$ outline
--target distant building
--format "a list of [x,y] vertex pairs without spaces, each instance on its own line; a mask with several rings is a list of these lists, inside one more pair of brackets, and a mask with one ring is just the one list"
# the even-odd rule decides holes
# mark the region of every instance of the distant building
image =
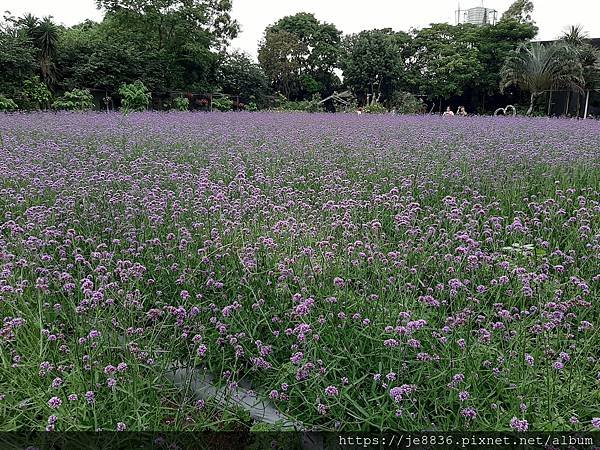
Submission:
[[484,7],[482,1],[482,6],[474,7],[467,9],[461,11],[460,4],[456,13],[456,20],[457,24],[466,23],[480,26],[487,25],[495,25],[498,17],[498,11],[490,8]]

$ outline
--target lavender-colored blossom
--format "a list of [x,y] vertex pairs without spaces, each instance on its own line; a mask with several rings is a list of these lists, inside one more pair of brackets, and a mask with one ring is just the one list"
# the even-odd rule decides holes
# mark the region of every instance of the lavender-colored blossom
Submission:
[[55,396],[48,400],[48,406],[53,409],[56,409],[60,407],[62,403],[62,400],[58,397]]
[[325,394],[330,397],[334,397],[338,395],[339,393],[338,389],[334,386],[328,386],[325,390]]
[[333,281],[334,285],[339,288],[343,288],[345,285],[345,280],[339,277],[335,277]]
[[461,410],[460,414],[464,417],[470,420],[475,419],[477,416],[477,410],[471,407],[469,407]]
[[92,391],[87,391],[85,394],[86,401],[90,404],[93,404],[95,401],[95,393]]
[[516,431],[521,432],[527,431],[529,428],[529,424],[527,420],[523,419],[518,419],[517,417],[513,417],[510,422],[510,427]]

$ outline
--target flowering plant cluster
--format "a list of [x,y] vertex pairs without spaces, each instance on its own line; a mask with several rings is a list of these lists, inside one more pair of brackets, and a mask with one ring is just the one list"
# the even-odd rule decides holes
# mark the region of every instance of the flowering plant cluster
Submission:
[[371,116],[279,113],[209,115],[189,113],[75,114],[37,114],[0,116],[0,426],[4,431],[21,427],[54,430],[97,430],[202,429],[233,422],[216,403],[174,386],[164,374],[176,362],[210,375],[214,383],[233,392],[246,383],[260,396],[296,421],[326,430],[546,430],[550,429],[589,430],[600,428],[597,394],[600,388],[599,328],[600,268],[600,123],[593,121],[475,118],[449,122],[436,117]]

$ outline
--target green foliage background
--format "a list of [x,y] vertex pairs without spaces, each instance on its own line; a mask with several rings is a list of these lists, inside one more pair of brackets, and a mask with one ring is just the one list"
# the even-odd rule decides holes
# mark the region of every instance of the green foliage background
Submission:
[[147,109],[149,105],[151,95],[147,88],[140,80],[136,80],[134,83],[128,84],[123,84],[119,89],[119,94],[122,98],[122,110],[126,113],[137,111],[143,111]]
[[72,89],[74,90],[65,92],[63,96],[56,99],[52,105],[53,109],[76,111],[82,111],[94,109],[94,100],[89,90],[81,89]]
[[[424,100],[436,110],[447,104],[464,104],[469,111],[492,111],[509,103],[527,103],[531,94],[530,86],[516,82],[505,92],[500,91],[502,69],[520,47],[535,38],[538,29],[533,20],[533,3],[529,0],[516,0],[496,24],[483,26],[436,24],[423,28],[397,32],[390,29],[373,29],[346,36],[333,24],[318,20],[313,14],[303,12],[284,17],[267,27],[258,48],[258,63],[245,53],[227,50],[228,44],[239,33],[239,26],[231,16],[231,0],[97,0],[96,4],[106,12],[101,22],[87,20],[70,28],[57,25],[48,17],[40,19],[29,14],[16,18],[8,15],[0,26],[0,95],[14,101],[20,109],[43,109],[52,106],[62,109],[89,109],[92,104],[101,105],[104,97],[111,97],[112,105],[118,107],[120,87],[140,81],[152,95],[155,106],[184,110],[199,107],[194,97],[215,93],[225,94],[235,105],[218,101],[215,109],[238,109],[255,110],[267,108],[311,111],[320,110],[313,102],[315,96],[325,99],[335,92],[350,91],[359,106],[378,102],[388,110],[416,112],[423,110],[423,104],[403,105],[399,99],[407,92]],[[587,42],[581,30],[574,27],[564,39],[576,51],[585,86],[597,87],[600,81],[598,51]],[[71,97],[78,90],[87,90],[92,97],[80,103]],[[189,106],[176,103],[183,94],[191,101]],[[151,107],[150,103],[135,103],[134,109]],[[279,93],[285,97],[285,102],[278,100]]]

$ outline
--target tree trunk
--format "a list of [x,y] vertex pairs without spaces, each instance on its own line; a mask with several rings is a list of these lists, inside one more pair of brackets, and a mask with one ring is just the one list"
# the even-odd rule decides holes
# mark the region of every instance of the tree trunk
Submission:
[[565,116],[568,116],[569,112],[570,102],[571,97],[571,93],[570,89],[567,93],[566,107],[565,110]]
[[536,96],[534,93],[532,93],[530,99],[530,105],[528,110],[526,114],[528,116],[532,114],[534,107],[535,100]]
[[551,114],[551,109],[552,95],[553,91],[551,90],[550,89],[548,100],[548,108],[547,115],[550,116]]
[[164,16],[160,15],[160,18],[158,30],[158,38],[159,36],[158,48],[159,52],[162,48],[163,46],[163,17]]
[[589,104],[590,90],[587,90],[585,106],[584,115],[583,119],[587,119]]

